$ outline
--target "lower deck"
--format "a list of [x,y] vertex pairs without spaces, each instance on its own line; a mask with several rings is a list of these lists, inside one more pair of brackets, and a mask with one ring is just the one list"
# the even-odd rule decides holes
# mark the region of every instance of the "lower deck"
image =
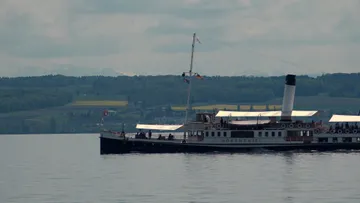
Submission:
[[102,137],[106,137],[110,139],[128,139],[136,141],[142,140],[144,142],[169,142],[182,143],[180,142],[203,144],[253,144],[299,144],[306,143],[304,144],[317,143],[360,143],[360,133],[340,134],[322,133],[318,134],[297,132],[282,130],[284,131],[274,130],[265,135],[260,131],[254,131],[250,133],[244,133],[237,131],[229,131],[227,134],[226,131],[209,133],[187,133],[184,136],[184,132],[171,132],[153,133],[151,136],[144,134],[140,136],[135,134],[124,134],[107,131],[103,131],[101,134]]
[[265,137],[239,138],[233,137],[216,137],[191,136],[184,138],[184,133],[169,133],[170,136],[165,136],[165,133],[159,134],[154,134],[150,137],[136,137],[135,134],[128,134],[124,136],[118,133],[102,132],[100,137],[101,141],[101,153],[104,154],[118,153],[141,152],[167,153],[178,152],[232,152],[257,150],[262,149],[278,151],[297,150],[326,150],[349,149],[360,149],[360,134],[317,134],[313,136],[297,136],[281,137],[283,136]]
[[360,143],[311,143],[307,144],[303,143],[280,143],[276,144],[252,143],[245,143],[241,144],[237,143],[222,143],[224,144],[216,143],[188,143],[178,139],[169,141],[168,140],[142,139],[113,139],[105,137],[100,137],[100,154],[114,154],[131,153],[135,152],[140,153],[201,153],[222,152],[226,153],[245,152],[262,150],[281,151],[304,150],[331,151],[332,150],[360,150]]

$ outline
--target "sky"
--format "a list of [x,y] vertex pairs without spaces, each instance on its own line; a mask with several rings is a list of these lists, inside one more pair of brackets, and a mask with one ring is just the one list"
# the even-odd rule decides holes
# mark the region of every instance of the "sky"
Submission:
[[196,43],[194,57],[194,71],[202,75],[255,75],[316,74],[340,72],[359,72],[360,56],[360,0],[180,0],[172,1],[166,0],[0,0],[0,76],[55,74],[61,71],[67,74],[91,74],[100,70],[108,74],[147,75],[160,75],[173,74],[178,75],[189,70],[192,36],[195,31],[201,43]]

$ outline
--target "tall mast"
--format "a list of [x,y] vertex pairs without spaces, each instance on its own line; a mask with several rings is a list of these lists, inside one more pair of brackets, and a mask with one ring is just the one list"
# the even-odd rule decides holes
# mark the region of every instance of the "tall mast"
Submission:
[[194,51],[195,47],[196,33],[194,33],[193,36],[192,46],[191,59],[189,74],[189,80],[188,91],[187,104],[186,109],[185,124],[187,123],[188,119],[188,112],[190,108],[190,103],[191,89],[192,81],[191,83],[192,77],[193,61]]

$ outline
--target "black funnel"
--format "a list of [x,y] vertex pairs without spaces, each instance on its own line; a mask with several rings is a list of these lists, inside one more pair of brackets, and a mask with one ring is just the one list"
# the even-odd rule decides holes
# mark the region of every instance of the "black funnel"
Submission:
[[285,83],[287,85],[295,86],[296,84],[296,75],[293,75],[289,74],[286,76]]

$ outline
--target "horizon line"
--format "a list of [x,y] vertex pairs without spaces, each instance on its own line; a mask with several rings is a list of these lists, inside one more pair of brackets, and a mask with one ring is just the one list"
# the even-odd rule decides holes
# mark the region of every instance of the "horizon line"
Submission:
[[[139,74],[127,75],[123,74],[113,75],[95,75],[97,74],[89,75],[80,75],[82,76],[63,74],[43,74],[39,75],[19,76],[0,76],[0,79],[9,78],[24,78],[35,77],[33,78],[39,77],[56,76],[73,77],[77,78],[86,77],[114,77],[112,78],[121,77],[151,77],[172,76],[181,76],[181,72],[180,74],[158,74],[154,75],[146,74]],[[261,74],[255,75],[250,74],[236,75],[202,75],[200,76],[207,77],[259,77],[257,78],[264,77],[283,77],[289,74],[293,74],[297,76],[317,77],[326,75],[347,74],[347,75],[354,74],[360,74],[360,72],[336,72],[332,73],[324,73],[304,74],[297,74],[291,73],[275,75],[265,75]]]

